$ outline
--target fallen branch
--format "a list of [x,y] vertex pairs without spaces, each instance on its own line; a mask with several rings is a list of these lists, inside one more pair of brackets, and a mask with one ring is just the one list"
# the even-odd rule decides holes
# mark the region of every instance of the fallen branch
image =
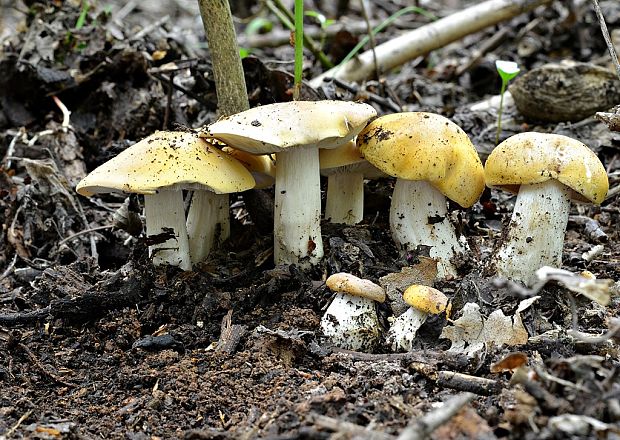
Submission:
[[[548,4],[552,0],[490,0],[430,23],[380,45],[375,48],[378,69],[381,73],[401,65],[417,57],[444,46],[465,36],[529,11],[539,6]],[[314,88],[320,86],[324,79],[329,77],[341,79],[347,81],[361,81],[373,74],[375,67],[373,61],[373,51],[366,51],[357,58],[352,60],[341,66],[329,70],[323,74],[313,79],[310,83]]]

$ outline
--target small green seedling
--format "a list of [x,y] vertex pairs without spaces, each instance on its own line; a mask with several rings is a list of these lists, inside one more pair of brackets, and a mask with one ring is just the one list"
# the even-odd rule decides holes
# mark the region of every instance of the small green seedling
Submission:
[[498,113],[496,139],[495,144],[498,145],[501,131],[501,123],[503,107],[503,102],[504,94],[509,83],[509,82],[519,74],[520,70],[517,63],[510,61],[496,60],[495,65],[502,81],[500,96],[500,101]]
[[293,100],[299,100],[301,88],[303,69],[303,34],[304,28],[303,24],[304,16],[304,0],[295,0],[295,33],[294,37],[295,51],[294,79]]

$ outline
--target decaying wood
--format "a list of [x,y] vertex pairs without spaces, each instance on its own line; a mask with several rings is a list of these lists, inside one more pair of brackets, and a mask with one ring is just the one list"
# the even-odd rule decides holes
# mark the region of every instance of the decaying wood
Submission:
[[247,331],[247,326],[244,325],[232,324],[232,308],[224,317],[221,324],[221,333],[217,345],[216,352],[220,353],[233,354],[242,337]]
[[460,391],[465,391],[481,395],[490,395],[498,393],[501,388],[499,382],[494,380],[450,371],[438,371],[437,384],[440,386]]
[[[539,6],[549,4],[552,0],[489,0],[426,25],[391,40],[376,47],[376,55],[379,71],[384,72],[444,46],[465,36],[529,11]],[[311,81],[311,85],[315,87],[320,86],[324,79],[329,77],[341,79],[347,81],[361,81],[370,77],[374,72],[373,51],[366,51],[356,58],[339,67],[334,68],[315,78]]]

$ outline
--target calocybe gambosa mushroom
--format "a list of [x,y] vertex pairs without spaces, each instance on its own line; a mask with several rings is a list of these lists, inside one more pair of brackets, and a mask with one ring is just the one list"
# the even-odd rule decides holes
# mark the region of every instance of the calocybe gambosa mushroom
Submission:
[[437,315],[446,312],[449,316],[450,310],[450,304],[447,297],[440,291],[431,287],[422,285],[412,285],[406,289],[403,295],[403,299],[410,307],[406,312],[395,318],[388,332],[387,341],[391,346],[392,350],[402,349],[408,351],[413,351],[413,345],[418,330],[426,320],[429,314]]
[[321,174],[328,177],[328,182],[325,212],[325,218],[332,223],[357,224],[363,219],[364,203],[364,178],[374,179],[387,176],[364,159],[354,140],[335,149],[321,149],[319,154]]
[[375,302],[385,302],[385,293],[382,287],[368,280],[362,279],[347,273],[338,273],[330,276],[326,282],[328,288],[337,293],[321,320],[321,329],[331,343],[342,348],[363,351],[371,350],[379,341],[381,334],[381,327],[377,316]]
[[410,112],[382,116],[371,122],[358,136],[357,144],[365,158],[380,170],[396,178],[390,210],[390,228],[395,242],[402,250],[414,250],[421,245],[430,246],[430,256],[438,261],[438,278],[456,276],[456,269],[451,261],[456,254],[465,252],[467,248],[466,242],[457,238],[455,230],[449,219],[446,197],[466,208],[472,206],[478,199],[484,188],[484,171],[476,150],[464,131],[445,117],[436,114],[420,112]]
[[353,139],[376,113],[372,107],[366,104],[338,101],[294,101],[257,107],[222,119],[206,127],[204,136],[218,139],[233,148],[243,150],[253,154],[276,154],[276,176],[274,230],[274,257],[276,264],[297,263],[301,265],[314,265],[324,256],[320,226],[321,205],[320,200],[319,148],[336,148]]
[[536,281],[536,271],[543,266],[560,267],[565,233],[568,220],[571,199],[583,202],[602,203],[609,187],[606,171],[597,156],[584,144],[576,140],[562,135],[528,132],[511,136],[496,147],[489,156],[485,164],[486,185],[496,187],[518,194],[510,222],[497,251],[492,258],[492,263],[498,275],[530,285]]
[[[167,264],[178,266],[184,270],[191,270],[190,244],[186,224],[182,189],[190,189],[220,193],[226,193],[246,190],[254,186],[252,175],[238,162],[231,157],[210,145],[194,133],[161,131],[153,134],[130,147],[94,170],[79,183],[76,189],[79,194],[89,196],[97,193],[112,192],[139,193],[144,195],[146,231],[149,236],[168,232],[172,236],[158,244],[151,246],[150,251],[153,256],[154,264]],[[203,218],[205,225],[216,219]],[[192,240],[202,240],[201,236],[195,236]]]

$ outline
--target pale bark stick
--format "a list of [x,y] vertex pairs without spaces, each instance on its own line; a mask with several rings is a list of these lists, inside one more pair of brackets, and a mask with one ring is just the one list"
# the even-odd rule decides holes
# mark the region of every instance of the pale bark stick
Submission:
[[[480,4],[435,21],[382,44],[375,48],[379,72],[384,72],[444,46],[465,36],[476,32],[529,11],[539,6],[551,3],[552,0],[489,0]],[[372,51],[367,51],[339,67],[333,68],[310,81],[311,85],[315,87],[320,86],[324,78],[336,78],[346,81],[362,81],[370,77],[375,71]]]

